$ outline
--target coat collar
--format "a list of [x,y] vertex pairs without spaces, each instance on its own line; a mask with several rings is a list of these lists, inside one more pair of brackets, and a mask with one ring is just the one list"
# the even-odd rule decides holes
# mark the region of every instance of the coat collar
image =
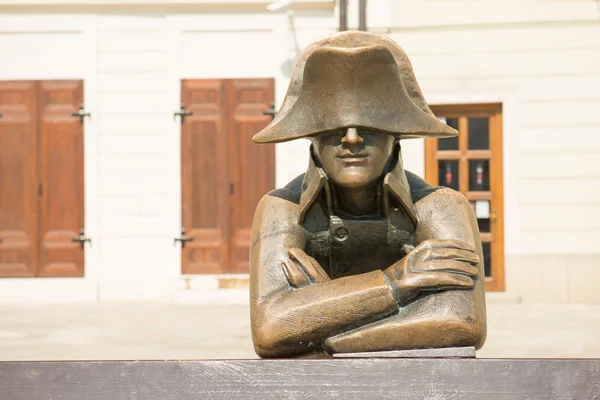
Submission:
[[[382,182],[384,198],[384,212],[386,216],[390,216],[391,198],[393,197],[400,205],[409,217],[413,224],[417,225],[418,219],[410,191],[410,189],[403,166],[399,147],[398,145],[397,161],[390,171],[386,173]],[[311,148],[308,168],[302,183],[302,191],[300,197],[299,204],[298,223],[302,224],[309,210],[321,193],[324,191],[329,215],[333,215],[333,211],[331,193],[332,193],[327,176],[322,168],[315,163],[312,147]]]

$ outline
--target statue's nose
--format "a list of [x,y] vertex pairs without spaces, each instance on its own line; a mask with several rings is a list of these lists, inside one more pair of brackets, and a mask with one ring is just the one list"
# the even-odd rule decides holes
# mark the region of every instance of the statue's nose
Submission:
[[344,136],[341,141],[344,144],[353,145],[362,144],[364,143],[363,139],[359,134],[357,128],[348,128],[345,135]]

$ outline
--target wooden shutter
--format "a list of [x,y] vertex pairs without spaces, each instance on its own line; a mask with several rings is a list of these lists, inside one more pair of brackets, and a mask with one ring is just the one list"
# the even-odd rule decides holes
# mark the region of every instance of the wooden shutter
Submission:
[[20,81],[22,82],[0,82],[0,153],[0,277],[20,277],[35,276],[37,267],[37,232],[36,221],[37,203],[36,138],[36,82]]
[[84,226],[83,129],[83,125],[78,118],[72,116],[83,102],[83,83],[79,81],[44,81],[39,83],[39,176],[41,187],[39,222],[40,238],[40,247],[39,276],[84,276],[84,251],[80,244],[72,241]]
[[224,82],[220,80],[182,80],[182,100],[187,110],[192,111],[193,115],[185,118],[181,130],[182,186],[182,223],[187,235],[193,237],[193,241],[186,243],[182,253],[182,273],[187,274],[210,273],[224,273],[227,265],[227,194],[229,190],[226,166],[225,90]]
[[252,142],[252,137],[270,122],[271,117],[263,114],[265,110],[269,109],[274,98],[274,79],[239,79],[227,81],[228,139],[228,161],[230,180],[234,189],[230,192],[229,212],[230,246],[229,256],[230,272],[235,273],[249,273],[249,252],[251,228],[255,209],[262,196],[274,188],[275,180],[275,154],[274,145],[258,145]]

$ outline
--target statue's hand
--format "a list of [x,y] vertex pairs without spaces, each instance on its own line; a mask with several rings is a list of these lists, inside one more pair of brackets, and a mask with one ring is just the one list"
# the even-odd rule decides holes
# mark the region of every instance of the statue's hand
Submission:
[[384,271],[392,288],[396,301],[401,305],[405,304],[421,293],[426,292],[448,290],[465,290],[470,289],[474,286],[473,278],[478,275],[478,267],[479,257],[474,251],[473,245],[459,240],[441,240],[431,239],[423,242],[402,259]]
[[331,279],[315,259],[309,256],[300,248],[289,248],[288,253],[290,258],[286,259],[282,264],[284,273],[290,285],[295,288],[299,288],[313,284],[329,281]]

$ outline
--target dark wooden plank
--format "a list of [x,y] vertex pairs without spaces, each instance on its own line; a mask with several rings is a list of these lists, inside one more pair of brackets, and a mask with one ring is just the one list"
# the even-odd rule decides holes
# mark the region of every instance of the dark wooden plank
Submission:
[[70,400],[159,400],[226,399],[251,398],[259,399],[310,398],[394,399],[399,398],[440,399],[592,399],[600,397],[600,359],[331,359],[327,360],[257,360],[62,362],[0,362],[0,400],[26,399],[31,400],[53,399]]

